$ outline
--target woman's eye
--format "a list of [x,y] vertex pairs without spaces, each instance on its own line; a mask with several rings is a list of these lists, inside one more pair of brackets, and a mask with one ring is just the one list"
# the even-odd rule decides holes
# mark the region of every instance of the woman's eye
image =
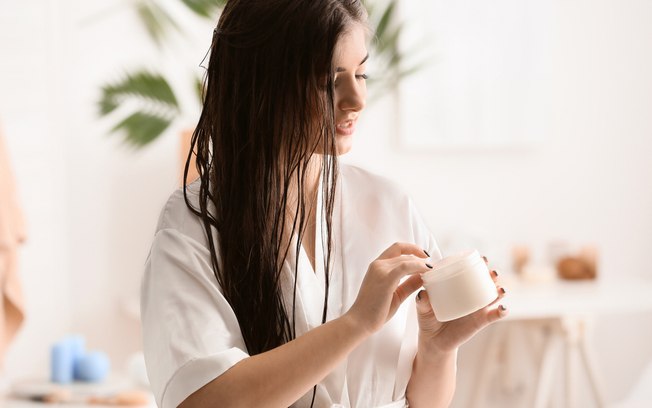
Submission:
[[[356,74],[355,76],[356,80],[366,80],[369,78],[367,74]],[[335,77],[334,80],[333,85],[336,86],[339,84],[340,80],[340,78],[339,77]]]

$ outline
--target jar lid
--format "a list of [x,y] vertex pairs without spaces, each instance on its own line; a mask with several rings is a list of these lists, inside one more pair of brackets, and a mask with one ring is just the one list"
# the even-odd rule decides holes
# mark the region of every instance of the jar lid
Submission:
[[446,279],[468,268],[472,268],[480,262],[484,262],[477,250],[467,250],[444,258],[440,260],[433,265],[433,269],[421,275],[423,280],[428,282],[439,281]]

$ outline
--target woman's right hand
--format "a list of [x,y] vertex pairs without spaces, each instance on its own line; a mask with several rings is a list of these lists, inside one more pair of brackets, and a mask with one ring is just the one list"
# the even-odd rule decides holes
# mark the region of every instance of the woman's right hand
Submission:
[[[378,331],[394,314],[403,301],[423,285],[420,274],[433,268],[423,260],[428,257],[423,249],[413,244],[397,242],[389,247],[375,260],[369,266],[360,288],[355,302],[347,313],[349,317],[353,318],[357,325],[371,333]],[[407,276],[409,277],[401,283],[401,279]]]

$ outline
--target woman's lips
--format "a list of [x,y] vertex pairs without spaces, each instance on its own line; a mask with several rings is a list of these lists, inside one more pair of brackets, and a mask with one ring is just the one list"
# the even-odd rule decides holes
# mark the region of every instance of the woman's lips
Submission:
[[346,136],[351,135],[355,132],[355,128],[356,120],[349,120],[340,123],[336,125],[336,131],[338,135],[341,135]]

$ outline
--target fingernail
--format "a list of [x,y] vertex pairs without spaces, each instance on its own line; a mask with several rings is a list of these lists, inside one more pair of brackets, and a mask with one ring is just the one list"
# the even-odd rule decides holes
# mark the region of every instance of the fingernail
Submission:
[[421,296],[422,290],[420,290],[417,294],[416,299],[417,297],[417,301],[421,300]]
[[499,307],[500,311],[504,312],[505,311],[507,310],[505,306],[501,304]]
[[432,269],[433,267],[431,264],[427,263],[424,264],[429,268]]
[[430,254],[425,250],[423,250],[423,251],[427,257],[430,257]]
[[492,275],[493,273],[494,277],[498,277],[499,274],[498,273],[496,270],[492,270]]
[[482,256],[482,259],[486,262],[484,263],[488,263],[488,258],[486,256]]
[[500,290],[502,294],[505,294],[506,292],[506,290],[502,287],[501,286]]

